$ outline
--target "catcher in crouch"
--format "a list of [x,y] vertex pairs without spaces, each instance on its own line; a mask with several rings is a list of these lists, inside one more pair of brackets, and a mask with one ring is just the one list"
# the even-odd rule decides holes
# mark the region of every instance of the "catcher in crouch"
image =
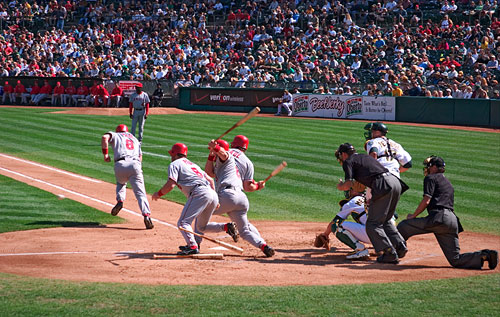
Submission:
[[[341,210],[328,225],[324,232],[317,235],[314,244],[315,247],[323,247],[329,250],[329,237],[330,233],[335,232],[335,236],[342,242],[354,250],[354,252],[348,255],[346,259],[359,259],[369,257],[369,252],[363,243],[371,243],[366,231],[365,225],[367,218],[365,206],[365,198],[364,196],[365,186],[355,181],[349,191],[345,191],[345,197],[347,198],[340,201]],[[355,222],[345,221],[350,214]]]

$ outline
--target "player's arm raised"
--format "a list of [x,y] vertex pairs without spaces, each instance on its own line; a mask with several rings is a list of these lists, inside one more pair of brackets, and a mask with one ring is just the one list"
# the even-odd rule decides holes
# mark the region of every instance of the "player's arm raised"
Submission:
[[216,155],[211,151],[210,151],[209,155],[207,158],[207,159],[204,170],[209,176],[214,177],[215,177],[214,168],[214,164],[216,159]]

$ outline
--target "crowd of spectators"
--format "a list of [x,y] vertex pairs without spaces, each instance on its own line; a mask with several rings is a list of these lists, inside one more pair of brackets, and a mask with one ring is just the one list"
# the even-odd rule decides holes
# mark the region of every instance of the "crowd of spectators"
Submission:
[[283,87],[313,88],[325,93],[379,95],[402,95],[471,98],[498,98],[500,70],[500,26],[497,0],[370,0],[281,0],[232,1],[228,0],[199,0],[187,1],[165,0],[143,1],[37,0],[19,1],[0,1],[0,76],[85,77],[104,79],[169,80],[175,83],[174,88],[193,85],[214,86],[223,84],[238,87],[265,87],[279,84]]

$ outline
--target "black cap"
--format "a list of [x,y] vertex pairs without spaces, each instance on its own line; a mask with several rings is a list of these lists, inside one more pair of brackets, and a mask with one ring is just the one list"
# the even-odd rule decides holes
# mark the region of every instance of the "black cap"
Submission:
[[442,158],[437,156],[431,155],[431,156],[425,159],[423,163],[426,167],[436,166],[438,168],[443,168],[445,167],[445,163],[443,159]]

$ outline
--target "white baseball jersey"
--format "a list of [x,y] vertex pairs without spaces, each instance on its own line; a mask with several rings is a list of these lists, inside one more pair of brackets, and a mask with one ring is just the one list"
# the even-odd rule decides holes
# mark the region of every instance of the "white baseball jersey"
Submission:
[[235,148],[233,148],[229,150],[229,152],[232,156],[234,156],[237,168],[240,174],[242,181],[250,180],[251,182],[254,178],[254,167],[252,162],[248,158],[243,151],[240,150]]
[[147,103],[150,103],[150,100],[148,94],[142,91],[139,95],[135,92],[130,95],[129,100],[132,104],[134,109],[137,110],[144,110],[146,106]]
[[129,132],[122,132],[118,133],[109,131],[111,132],[107,132],[111,135],[110,143],[113,149],[114,155],[114,159],[115,163],[118,159],[129,157],[130,158],[139,160],[142,153],[139,141]]
[[176,160],[169,165],[168,172],[168,177],[176,182],[181,191],[188,197],[194,187],[201,185],[202,186],[211,186],[207,178],[207,174],[197,165],[193,163],[186,158],[182,158]]
[[403,149],[401,145],[396,142],[385,137],[379,137],[374,139],[368,140],[365,145],[366,150],[368,154],[375,151],[377,155],[377,160],[395,176],[400,177],[399,167],[404,165],[411,161],[412,159],[409,153]]
[[215,165],[214,171],[216,183],[216,191],[223,189],[227,186],[231,186],[238,189],[243,189],[242,180],[238,169],[236,165],[235,158],[229,153],[227,161],[223,162],[218,158]]
[[353,218],[359,223],[363,224],[364,226],[366,223],[367,215],[365,212],[360,218],[359,215],[362,214],[365,210],[365,199],[361,196],[355,196],[348,202],[342,206],[341,211],[336,215],[344,219],[347,219],[349,215],[353,214],[354,213],[355,214]]
[[292,94],[288,93],[285,93],[282,98],[282,102],[285,103],[291,102],[292,98],[293,98]]

